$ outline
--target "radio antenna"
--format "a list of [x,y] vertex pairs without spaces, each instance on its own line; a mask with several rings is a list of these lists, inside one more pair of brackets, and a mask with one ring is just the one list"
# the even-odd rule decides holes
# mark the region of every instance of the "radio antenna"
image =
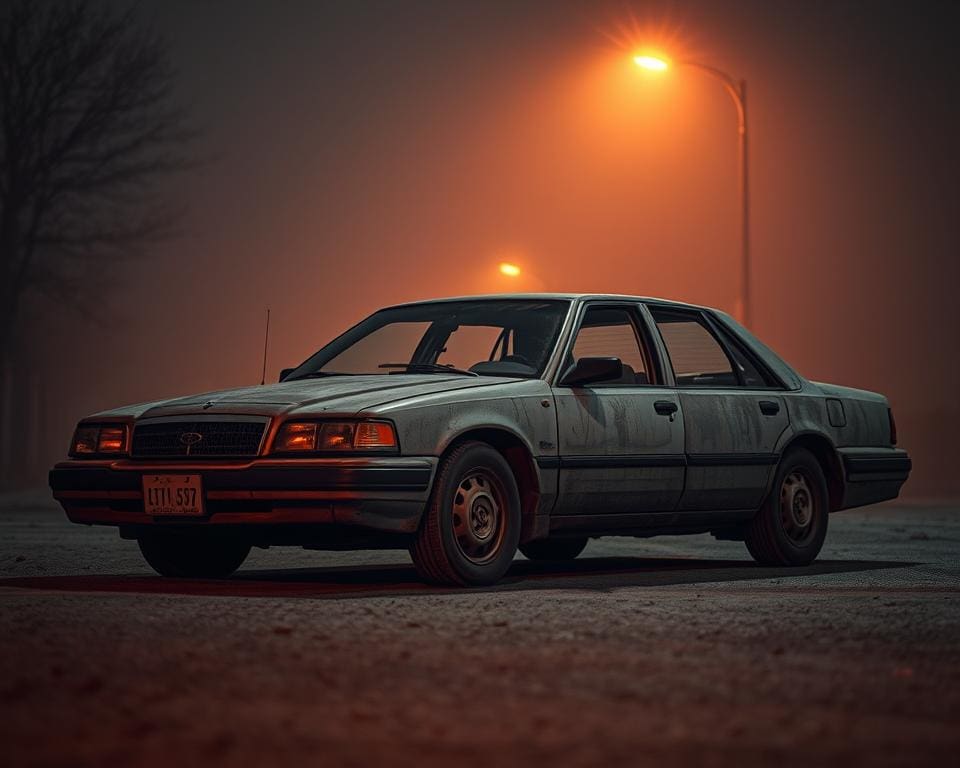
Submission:
[[270,319],[270,309],[266,308],[266,325],[264,343],[262,376],[261,385],[265,385],[266,372],[268,348]]

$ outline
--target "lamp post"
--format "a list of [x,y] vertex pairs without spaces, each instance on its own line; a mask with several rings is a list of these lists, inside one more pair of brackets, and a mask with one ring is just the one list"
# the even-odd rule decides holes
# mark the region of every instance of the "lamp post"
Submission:
[[[692,61],[679,61],[676,65],[695,68],[711,76],[720,82],[733,101],[737,111],[738,126],[739,164],[740,168],[739,179],[741,206],[740,216],[741,238],[741,261],[739,293],[734,314],[743,325],[749,327],[752,321],[751,310],[751,301],[749,215],[748,143],[747,122],[746,80],[737,80],[724,72],[712,66]],[[638,55],[633,58],[636,65],[649,71],[660,72],[668,70],[669,62],[661,57],[646,55]]]

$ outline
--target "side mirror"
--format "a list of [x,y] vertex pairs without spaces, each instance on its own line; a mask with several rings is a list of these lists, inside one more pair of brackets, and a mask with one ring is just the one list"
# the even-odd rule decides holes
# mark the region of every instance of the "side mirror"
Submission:
[[280,371],[279,378],[279,382],[283,382],[296,368],[285,368]]
[[563,377],[560,383],[567,386],[583,386],[588,384],[619,379],[623,374],[623,368],[622,361],[616,357],[582,357],[575,364]]

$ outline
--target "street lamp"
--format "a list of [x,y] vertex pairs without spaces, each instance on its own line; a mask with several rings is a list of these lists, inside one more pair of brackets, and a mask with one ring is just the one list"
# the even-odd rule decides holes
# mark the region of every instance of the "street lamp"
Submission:
[[[749,327],[751,323],[750,262],[748,164],[746,80],[737,80],[717,68],[697,62],[683,60],[675,65],[695,68],[719,80],[733,101],[737,111],[740,165],[741,227],[741,268],[739,296],[734,314],[743,325]],[[643,54],[634,56],[634,64],[648,71],[661,72],[669,68],[671,62],[659,56]]]

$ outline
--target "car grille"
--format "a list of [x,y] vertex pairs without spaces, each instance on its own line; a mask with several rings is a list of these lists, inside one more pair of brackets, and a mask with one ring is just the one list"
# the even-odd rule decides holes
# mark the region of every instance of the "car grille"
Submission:
[[192,458],[215,457],[248,457],[257,455],[266,424],[260,421],[239,421],[186,420],[141,424],[137,424],[134,428],[131,453],[133,458]]

